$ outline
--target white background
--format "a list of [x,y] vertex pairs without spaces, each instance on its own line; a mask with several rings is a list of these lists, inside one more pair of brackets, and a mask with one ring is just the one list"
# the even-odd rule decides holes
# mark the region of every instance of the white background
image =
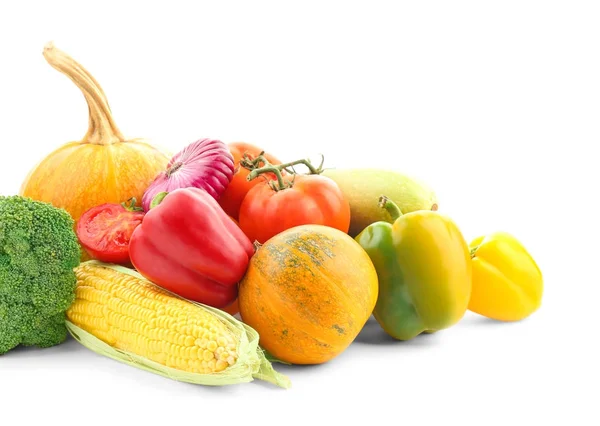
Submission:
[[106,91],[116,122],[126,136],[147,138],[174,151],[201,137],[255,143],[287,160],[324,153],[328,167],[377,166],[417,174],[437,190],[441,209],[458,223],[467,239],[497,230],[512,232],[533,253],[545,276],[544,306],[527,320],[512,324],[497,323],[469,314],[454,328],[406,343],[387,341],[372,322],[346,352],[325,366],[276,368],[290,376],[294,386],[287,391],[257,382],[224,388],[206,388],[173,382],[96,355],[72,341],[48,350],[18,349],[0,358],[0,423],[17,425],[40,421],[70,424],[166,424],[341,424],[355,420],[361,424],[543,424],[548,421],[577,425],[597,424],[599,293],[598,145],[600,138],[600,3],[591,1],[530,1],[304,2],[193,3],[164,2],[162,7],[143,2],[2,2],[0,9],[0,194],[16,193],[24,176],[42,157],[65,142],[82,138],[87,128],[87,108],[77,87],[45,62],[40,52],[50,39],[89,69]]

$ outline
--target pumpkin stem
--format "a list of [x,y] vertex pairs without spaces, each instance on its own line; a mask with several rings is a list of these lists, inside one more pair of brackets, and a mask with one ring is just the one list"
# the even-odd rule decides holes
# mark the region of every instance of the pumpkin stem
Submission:
[[395,221],[402,216],[403,213],[401,211],[397,204],[396,204],[386,196],[381,196],[379,199],[379,207],[384,208],[385,208],[392,218],[393,221]]
[[64,52],[54,46],[51,41],[45,45],[43,52],[43,56],[52,67],[69,77],[79,88],[82,92],[88,105],[89,113],[89,125],[88,130],[82,141],[94,144],[106,145],[118,142],[123,142],[125,139],[113,120],[110,109],[104,93],[100,85],[86,69]]
[[319,167],[314,167],[309,159],[301,159],[286,163],[275,165],[269,162],[262,151],[258,156],[253,159],[250,156],[246,155],[240,161],[240,165],[250,171],[246,179],[250,181],[262,174],[267,173],[273,173],[277,179],[277,185],[270,185],[276,191],[282,190],[293,186],[293,181],[288,183],[284,182],[282,174],[282,171],[292,174],[295,179],[296,172],[293,168],[293,166],[301,164],[308,168],[309,172],[308,174],[321,174],[324,160],[323,154]]

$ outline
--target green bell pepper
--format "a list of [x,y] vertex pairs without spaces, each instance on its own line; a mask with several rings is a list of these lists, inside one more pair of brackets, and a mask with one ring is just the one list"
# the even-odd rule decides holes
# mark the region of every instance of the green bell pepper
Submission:
[[397,340],[409,340],[424,332],[431,333],[447,328],[457,323],[466,313],[470,299],[472,266],[468,245],[459,229],[451,219],[436,211],[418,211],[402,214],[398,206],[386,197],[380,197],[379,206],[386,209],[392,217],[393,223],[381,221],[373,223],[362,231],[355,239],[369,255],[377,271],[379,283],[379,295],[373,315],[385,332]]

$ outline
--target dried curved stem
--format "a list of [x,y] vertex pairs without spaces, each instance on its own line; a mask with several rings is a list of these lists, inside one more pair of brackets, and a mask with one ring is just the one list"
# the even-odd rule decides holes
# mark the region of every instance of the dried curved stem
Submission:
[[86,142],[104,145],[119,142],[123,142],[125,139],[113,120],[109,106],[102,88],[92,75],[81,65],[64,52],[57,48],[51,42],[45,45],[43,52],[43,56],[52,67],[69,77],[79,88],[82,92],[87,102],[89,111],[89,125],[88,130],[82,141]]

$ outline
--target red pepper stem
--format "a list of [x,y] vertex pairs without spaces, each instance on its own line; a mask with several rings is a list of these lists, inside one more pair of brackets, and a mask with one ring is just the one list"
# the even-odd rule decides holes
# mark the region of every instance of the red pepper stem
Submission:
[[392,218],[393,221],[395,221],[403,215],[403,214],[397,204],[394,203],[394,202],[384,195],[379,198],[379,205],[381,208],[385,208]]
[[150,205],[150,209],[151,209],[159,205],[168,194],[168,192],[164,191],[155,195],[152,200]]

